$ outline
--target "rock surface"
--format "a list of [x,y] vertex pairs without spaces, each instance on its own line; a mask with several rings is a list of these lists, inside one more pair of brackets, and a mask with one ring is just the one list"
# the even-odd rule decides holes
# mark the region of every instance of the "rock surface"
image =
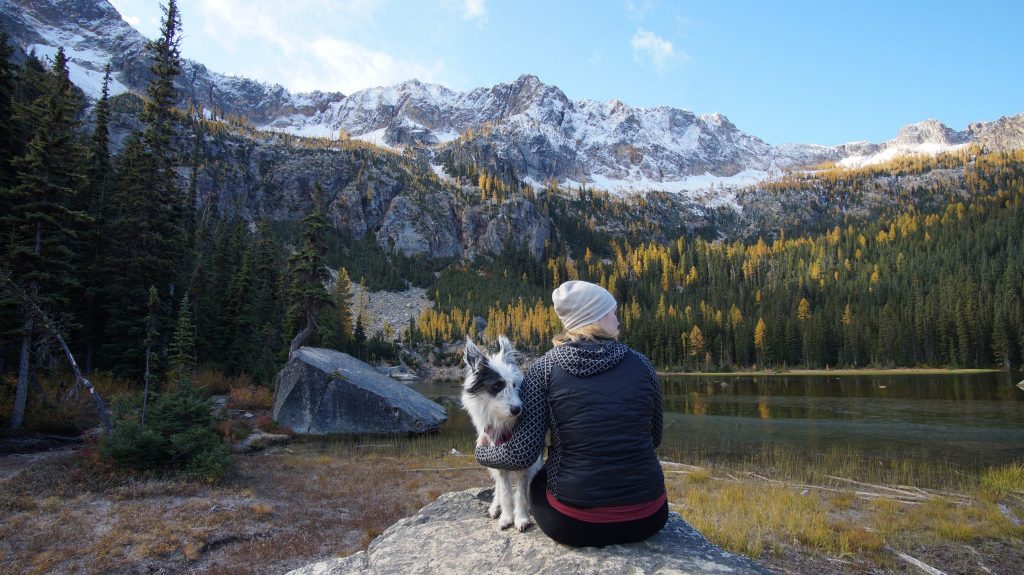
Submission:
[[466,491],[445,494],[413,516],[399,521],[372,542],[367,550],[347,557],[317,563],[292,571],[288,575],[386,575],[466,573],[509,574],[556,574],[561,575],[606,573],[655,574],[770,574],[768,570],[745,558],[728,553],[709,542],[675,513],[670,514],[669,522],[660,533],[644,542],[603,548],[574,548],[555,543],[534,526],[523,534],[513,530],[500,531],[495,521],[487,518],[486,509],[492,494],[492,489],[471,489]]
[[279,374],[273,416],[277,423],[301,434],[389,434],[422,433],[435,431],[448,418],[444,408],[382,374],[371,366],[346,354],[330,349],[303,347],[296,352]]

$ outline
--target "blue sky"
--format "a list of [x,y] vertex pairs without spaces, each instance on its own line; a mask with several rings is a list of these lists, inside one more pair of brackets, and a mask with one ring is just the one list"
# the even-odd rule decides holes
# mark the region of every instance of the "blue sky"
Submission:
[[[1024,113],[1024,74],[1020,73],[1024,51],[1024,2],[979,0],[963,2],[893,0],[757,2],[666,0],[558,1],[502,0],[178,0],[183,17],[182,54],[217,71],[284,85],[293,91],[336,90],[346,93],[415,78],[462,90],[508,82],[527,72],[562,89],[570,99],[621,100],[633,106],[673,106],[701,113],[721,112],[741,129],[774,144],[796,142],[832,145],[855,140],[891,140],[901,125],[933,117],[958,130],[973,122]],[[158,0],[111,0],[125,18],[147,36],[156,36],[160,13]]]

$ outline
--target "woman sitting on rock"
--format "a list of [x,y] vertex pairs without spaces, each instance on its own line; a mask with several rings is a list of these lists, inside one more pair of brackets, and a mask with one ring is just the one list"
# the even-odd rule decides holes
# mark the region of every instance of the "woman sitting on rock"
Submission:
[[654,369],[646,357],[617,341],[618,329],[615,297],[605,289],[589,282],[567,281],[553,292],[554,308],[566,331],[554,339],[555,347],[528,368],[520,393],[524,409],[510,439],[499,446],[477,446],[476,457],[483,466],[505,469],[523,469],[529,467],[543,450],[546,433],[551,430],[551,444],[544,466],[530,485],[531,512],[539,528],[555,541],[574,546],[602,546],[643,540],[660,531],[667,521],[668,507],[663,474],[655,450],[662,438],[663,418],[662,394]]

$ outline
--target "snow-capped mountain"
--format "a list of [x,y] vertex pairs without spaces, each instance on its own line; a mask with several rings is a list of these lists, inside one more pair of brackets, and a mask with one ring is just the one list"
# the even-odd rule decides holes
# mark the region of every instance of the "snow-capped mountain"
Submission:
[[[903,127],[895,139],[884,143],[857,142],[831,147],[808,144],[771,145],[737,128],[723,114],[699,114],[672,107],[634,108],[620,101],[570,100],[559,88],[541,82],[536,76],[524,75],[512,82],[463,92],[412,80],[390,87],[368,89],[349,94],[316,92],[294,95],[281,86],[214,73],[201,64],[187,61],[179,81],[183,102],[191,101],[208,109],[243,116],[261,128],[309,136],[337,137],[342,133],[385,146],[433,146],[434,153],[451,153],[489,165],[513,169],[521,178],[538,183],[551,179],[617,191],[663,190],[692,193],[752,184],[788,169],[831,161],[850,167],[877,163],[905,153],[938,153],[978,141],[995,148],[1024,147],[1024,115],[972,125],[959,133],[932,119]],[[90,95],[98,94],[103,66],[109,61],[116,75],[112,93],[128,90],[143,92],[149,76],[144,51],[145,38],[124,21],[106,0],[0,0],[0,22],[20,47],[49,57],[62,45],[71,59],[72,79]],[[724,197],[719,193],[705,198],[712,203]]]

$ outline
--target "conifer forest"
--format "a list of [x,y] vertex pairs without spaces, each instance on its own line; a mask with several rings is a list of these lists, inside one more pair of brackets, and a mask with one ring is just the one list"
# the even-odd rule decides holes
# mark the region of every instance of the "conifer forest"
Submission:
[[[502,254],[479,254],[473,259],[412,257],[333,225],[328,208],[336,191],[323,181],[310,186],[301,218],[249,218],[197,195],[196,171],[217,161],[209,152],[213,145],[267,138],[242,117],[202,115],[179,99],[173,80],[181,73],[180,20],[171,1],[160,37],[148,45],[152,78],[145,94],[127,93],[90,102],[70,80],[65,54],[16,62],[5,37],[0,40],[0,258],[4,288],[0,294],[0,374],[15,382],[3,399],[16,424],[40,374],[66,370],[57,336],[66,343],[84,373],[107,372],[142,385],[164,385],[201,366],[270,386],[295,341],[339,349],[368,360],[394,363],[416,357],[454,365],[458,343],[468,335],[492,342],[503,333],[531,355],[545,351],[561,326],[550,304],[550,291],[565,280],[582,279],[603,285],[618,298],[623,341],[648,355],[662,370],[723,371],[758,368],[965,367],[1018,368],[1024,360],[1024,151],[988,150],[979,145],[932,157],[917,156],[863,168],[817,167],[760,185],[757,194],[808,194],[828,208],[810,218],[765,218],[754,228],[691,229],[650,216],[660,194],[619,197],[600,190],[526,185],[511,168],[486,168],[445,154],[440,160],[451,181],[442,184],[428,168],[400,185],[440,187],[460,204],[532,203],[554,230],[540,257],[510,245]],[[385,333],[370,334],[353,307],[351,287],[358,283],[371,292],[421,286],[434,302],[416,320]],[[299,138],[277,134],[296,149],[328,150],[349,165],[416,166],[406,154],[347,139]],[[879,176],[906,183],[883,206],[866,215],[844,211],[843,205],[872,190]],[[133,127],[128,138],[114,146],[111,123],[114,116]],[[958,178],[921,178],[953,171]]]

